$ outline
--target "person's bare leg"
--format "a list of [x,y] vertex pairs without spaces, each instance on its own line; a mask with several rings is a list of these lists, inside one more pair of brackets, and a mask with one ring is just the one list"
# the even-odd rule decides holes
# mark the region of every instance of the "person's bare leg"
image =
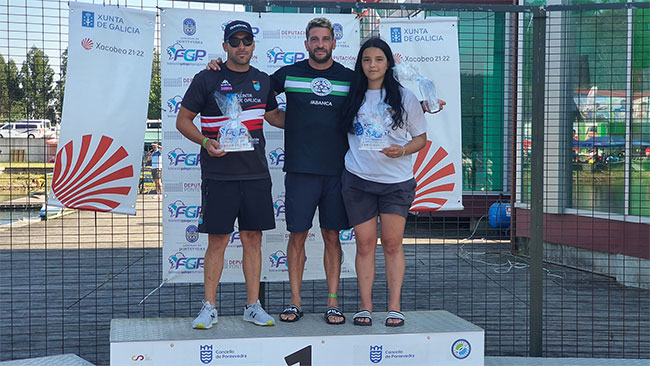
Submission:
[[[301,308],[301,287],[305,263],[305,242],[309,231],[304,232],[296,233],[291,233],[287,247],[287,262],[289,275],[289,279],[291,291],[291,304]],[[296,317],[293,313],[288,315],[280,315],[281,319],[291,321]]]
[[[389,299],[388,310],[400,311],[400,303],[401,291],[405,270],[405,261],[402,241],[406,220],[403,216],[395,214],[381,214],[381,242],[386,264],[386,275],[389,292]],[[389,323],[395,323],[400,322],[397,320],[390,320]]]
[[208,239],[208,247],[205,254],[204,265],[204,299],[212,305],[216,307],[216,295],[218,286],[223,269],[224,257],[224,253],[230,237],[230,234],[217,235],[215,234],[209,234]]
[[[324,252],[323,261],[326,277],[328,292],[332,294],[337,294],[340,277],[341,263],[341,245],[339,237],[339,231],[334,229],[321,229],[322,236],[324,241]],[[338,307],[338,297],[328,297],[327,302],[327,307]],[[329,318],[330,322],[337,323],[342,322],[344,318],[337,316],[330,316]]]
[[356,242],[356,256],[355,263],[361,300],[360,310],[364,310],[373,311],[372,294],[372,288],[374,283],[375,273],[375,255],[377,243],[377,216],[365,222],[354,226]]
[[243,249],[242,257],[243,271],[246,283],[247,295],[247,304],[252,304],[258,301],[259,295],[261,268],[261,251],[262,231],[252,231],[240,230],[240,237]]

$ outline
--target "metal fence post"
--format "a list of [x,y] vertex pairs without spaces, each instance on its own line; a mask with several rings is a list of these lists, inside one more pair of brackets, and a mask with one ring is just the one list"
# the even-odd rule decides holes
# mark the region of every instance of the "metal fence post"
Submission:
[[533,10],[533,40],[532,53],[533,57],[532,80],[532,136],[531,181],[530,246],[530,277],[529,320],[530,326],[529,353],[531,357],[542,357],[542,344],[543,326],[542,322],[543,308],[543,272],[542,263],[543,259],[544,207],[543,195],[544,185],[544,124],[545,64],[546,32],[546,10],[543,6]]

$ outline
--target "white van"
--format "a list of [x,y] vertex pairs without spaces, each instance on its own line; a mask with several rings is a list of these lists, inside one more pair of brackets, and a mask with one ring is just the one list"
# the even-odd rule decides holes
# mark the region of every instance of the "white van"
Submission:
[[23,138],[49,138],[53,137],[52,126],[50,120],[46,119],[41,119],[39,120],[22,120],[9,123],[1,128],[0,129],[0,138],[10,137]]

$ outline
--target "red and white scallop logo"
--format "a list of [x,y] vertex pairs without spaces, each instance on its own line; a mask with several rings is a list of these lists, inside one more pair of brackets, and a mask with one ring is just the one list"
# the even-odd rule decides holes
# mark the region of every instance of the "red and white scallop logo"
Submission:
[[440,146],[436,149],[433,148],[431,141],[427,141],[426,146],[418,154],[414,164],[414,174],[417,184],[415,198],[410,211],[436,211],[446,204],[453,192],[455,185],[450,179],[456,172],[452,161],[447,151]]
[[84,38],[81,42],[82,47],[87,50],[91,50],[92,49],[94,45],[93,41],[89,38]]
[[114,143],[113,139],[107,136],[84,135],[80,141],[70,141],[57,152],[52,183],[52,190],[55,196],[65,207],[107,212],[117,208],[130,191],[129,178],[135,177],[133,166],[128,163],[128,154],[125,148]]

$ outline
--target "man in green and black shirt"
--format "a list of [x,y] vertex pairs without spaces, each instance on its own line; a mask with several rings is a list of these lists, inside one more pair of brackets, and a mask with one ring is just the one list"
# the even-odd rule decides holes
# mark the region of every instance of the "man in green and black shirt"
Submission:
[[341,264],[341,247],[338,230],[349,228],[347,217],[341,193],[341,176],[344,165],[344,157],[348,147],[346,134],[338,127],[339,111],[347,95],[353,72],[332,59],[332,51],[336,46],[332,24],[327,18],[315,18],[307,24],[305,46],[309,54],[309,59],[281,68],[271,75],[271,83],[276,93],[286,93],[285,142],[285,213],[290,237],[287,250],[287,259],[292,296],[291,303],[280,315],[281,321],[297,321],[302,314],[300,292],[305,262],[305,243],[317,206],[319,210],[319,218],[322,236],[325,244],[324,253],[324,264],[328,288],[328,309],[324,317],[329,324],[341,324],[346,321],[338,307],[337,293]]

